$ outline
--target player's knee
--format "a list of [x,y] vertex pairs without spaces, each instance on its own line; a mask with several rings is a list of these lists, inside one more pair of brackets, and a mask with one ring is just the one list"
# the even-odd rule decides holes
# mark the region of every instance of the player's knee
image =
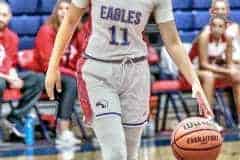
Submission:
[[3,92],[7,87],[7,83],[4,79],[0,79],[0,92]]

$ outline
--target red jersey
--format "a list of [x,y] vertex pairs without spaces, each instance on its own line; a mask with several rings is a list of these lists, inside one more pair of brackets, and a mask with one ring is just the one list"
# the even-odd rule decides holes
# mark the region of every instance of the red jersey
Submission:
[[7,74],[12,67],[16,67],[17,63],[17,55],[19,43],[19,39],[16,33],[7,28],[6,28],[1,32],[0,33],[0,72],[5,73]]
[[[81,31],[75,33],[72,39],[70,44],[66,50],[61,60],[61,64],[60,65],[62,69],[63,72],[69,72],[67,71],[74,72],[76,71],[76,64],[82,53],[85,49],[87,45],[87,42],[90,32],[88,28],[88,22],[85,22],[83,26],[81,30]],[[37,35],[35,43],[35,52],[36,60],[40,63],[41,69],[42,72],[46,72],[48,67],[48,63],[50,58],[56,36],[57,31],[51,26],[49,25],[43,25],[40,29]]]

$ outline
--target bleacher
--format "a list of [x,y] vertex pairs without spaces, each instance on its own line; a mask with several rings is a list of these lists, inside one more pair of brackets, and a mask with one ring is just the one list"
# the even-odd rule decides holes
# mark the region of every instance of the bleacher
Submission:
[[[177,27],[179,31],[180,36],[183,42],[191,42],[202,28],[202,27],[208,23],[210,15],[209,14],[209,9],[211,4],[211,0],[173,0],[173,5],[175,18]],[[236,22],[240,23],[240,4],[239,0],[230,0],[231,11],[230,14],[230,19]],[[152,25],[148,25],[148,27],[147,32],[148,30],[151,34],[155,32],[156,32],[157,28],[153,29]],[[152,40],[150,40],[154,42],[156,41]]]
[[[17,32],[20,38],[20,50],[25,49],[30,49],[34,47],[34,42],[36,34],[41,26],[45,21],[49,15],[52,11],[57,0],[7,0],[11,7],[13,13],[13,17],[10,23],[10,28]],[[209,9],[211,4],[211,0],[173,0],[173,6],[176,23],[180,36],[183,42],[191,43],[196,36],[203,27],[208,23],[210,15],[209,14]],[[150,42],[152,42],[154,47],[161,47],[161,39],[157,28],[153,21],[150,21],[146,28],[146,33],[150,35]],[[240,4],[239,0],[229,0],[231,8],[230,19],[236,22],[240,23]],[[175,97],[170,95],[172,91],[168,93],[171,99]],[[158,122],[156,120],[156,126],[158,126]],[[169,84],[164,84],[165,86],[169,86]],[[180,83],[176,83],[177,86]],[[174,85],[171,87],[175,87]],[[156,94],[160,95],[159,93]],[[180,102],[183,103],[183,101]]]
[[[179,122],[181,120],[181,116],[179,116],[179,109],[186,113],[187,117],[189,114],[187,104],[184,99],[182,93],[186,92],[191,91],[191,87],[183,80],[182,82],[182,77],[177,77],[177,80],[175,75],[169,77],[165,75],[166,70],[173,68],[175,66],[171,66],[166,69],[163,63],[165,61],[164,57],[167,53],[163,54],[164,47],[160,46],[163,44],[159,40],[159,36],[157,28],[153,21],[150,21],[150,24],[147,25],[146,33],[149,33],[151,41],[155,47],[160,48],[161,61],[160,65],[156,65],[157,67],[152,66],[151,72],[153,73],[157,80],[152,85],[151,91],[153,96],[155,95],[159,98],[154,101],[152,96],[152,103],[154,104],[156,101],[156,112],[154,113],[155,117],[155,132],[158,133],[160,125],[159,126],[160,121],[158,121],[162,118],[161,130],[165,130],[167,117],[169,108],[171,107],[175,114],[176,118]],[[173,0],[173,5],[176,24],[182,41],[187,45],[185,47],[187,51],[191,48],[191,44],[194,39],[202,29],[209,21],[210,16],[209,9],[211,4],[211,0]],[[235,22],[240,23],[240,5],[239,0],[229,0],[230,5],[231,9],[229,19]],[[222,89],[216,91],[217,102],[220,106],[224,108],[228,108],[224,100],[223,91]],[[227,111],[224,114],[225,121],[233,122],[231,116],[226,116],[229,111]],[[233,123],[225,125],[231,128]],[[163,117],[160,118],[160,112],[163,112]],[[178,101],[182,105],[176,105]],[[169,65],[173,65],[172,60]],[[166,78],[168,80],[162,80]],[[159,75],[156,77],[157,73]],[[152,106],[154,109],[154,105]],[[163,97],[166,96],[166,98]]]
[[[20,37],[20,49],[28,49],[34,47],[34,39],[39,28],[44,22],[48,16],[51,12],[57,0],[7,0],[12,8],[13,14],[13,18],[10,24],[10,26],[13,30],[17,32]],[[191,43],[203,26],[207,24],[209,20],[209,9],[211,4],[211,0],[173,0],[173,6],[176,23],[181,38],[183,42]],[[150,19],[149,23],[146,28],[146,32],[149,36],[150,40],[154,47],[157,47],[158,51],[160,51],[162,46],[160,35],[155,23]],[[236,22],[240,23],[240,5],[239,0],[229,0],[231,8],[230,19]],[[156,73],[157,72],[159,74],[157,69]]]
[[10,28],[17,32],[20,37],[20,49],[26,49],[33,48],[34,44],[34,39],[37,32],[39,28],[43,23],[51,12],[57,0],[7,0],[9,3],[11,7],[13,13],[13,17],[10,23]]
[[[175,12],[175,17],[177,26],[180,33],[181,39],[185,42],[192,42],[192,41],[202,27],[208,23],[210,15],[209,14],[209,9],[211,4],[211,0],[173,0],[173,4]],[[238,0],[230,0],[231,11],[230,14],[230,19],[236,22],[240,23],[240,4]]]
[[[32,48],[34,44],[34,38],[41,24],[45,21],[47,17],[51,12],[57,0],[7,0],[10,4],[14,16],[10,24],[10,27],[19,34],[21,40],[20,43],[20,49],[25,49]],[[179,31],[181,38],[184,42],[191,42],[198,33],[198,32],[204,25],[208,23],[209,18],[209,14],[208,10],[211,4],[211,0],[173,0],[174,11],[177,27]],[[239,0],[230,0],[231,9],[230,18],[235,21],[240,23],[240,5]],[[159,36],[154,36],[154,34],[158,33],[157,29],[152,25],[148,25],[147,31],[151,34],[153,38],[151,41],[158,43],[160,39],[154,39]]]

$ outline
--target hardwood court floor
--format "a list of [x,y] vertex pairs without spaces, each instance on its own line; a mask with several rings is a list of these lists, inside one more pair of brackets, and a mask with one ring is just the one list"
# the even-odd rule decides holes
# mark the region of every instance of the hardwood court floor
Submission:
[[[70,151],[66,150],[64,150],[66,151],[56,155],[30,156],[27,157],[23,156],[16,157],[0,158],[2,160],[102,160],[99,151],[89,152],[80,152],[74,153]],[[171,148],[168,146],[153,147],[155,146],[147,147],[145,147],[143,143],[143,147],[140,151],[140,156],[139,160],[175,160],[171,152]],[[224,145],[222,152],[218,160],[240,160],[240,141],[235,141],[233,142],[225,142]]]

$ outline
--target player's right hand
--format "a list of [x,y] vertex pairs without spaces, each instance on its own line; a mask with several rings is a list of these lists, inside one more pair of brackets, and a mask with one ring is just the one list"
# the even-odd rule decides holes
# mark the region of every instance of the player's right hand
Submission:
[[61,84],[61,78],[59,69],[49,68],[48,69],[46,75],[45,82],[45,86],[47,94],[50,99],[50,100],[54,100],[55,98],[54,94],[55,88],[56,87],[57,92],[61,92],[62,89]]
[[212,119],[214,116],[213,112],[208,101],[207,100],[207,99],[201,87],[198,83],[194,83],[192,86],[193,95],[191,95],[195,98],[196,98],[199,108],[200,115],[203,115],[205,118]]

